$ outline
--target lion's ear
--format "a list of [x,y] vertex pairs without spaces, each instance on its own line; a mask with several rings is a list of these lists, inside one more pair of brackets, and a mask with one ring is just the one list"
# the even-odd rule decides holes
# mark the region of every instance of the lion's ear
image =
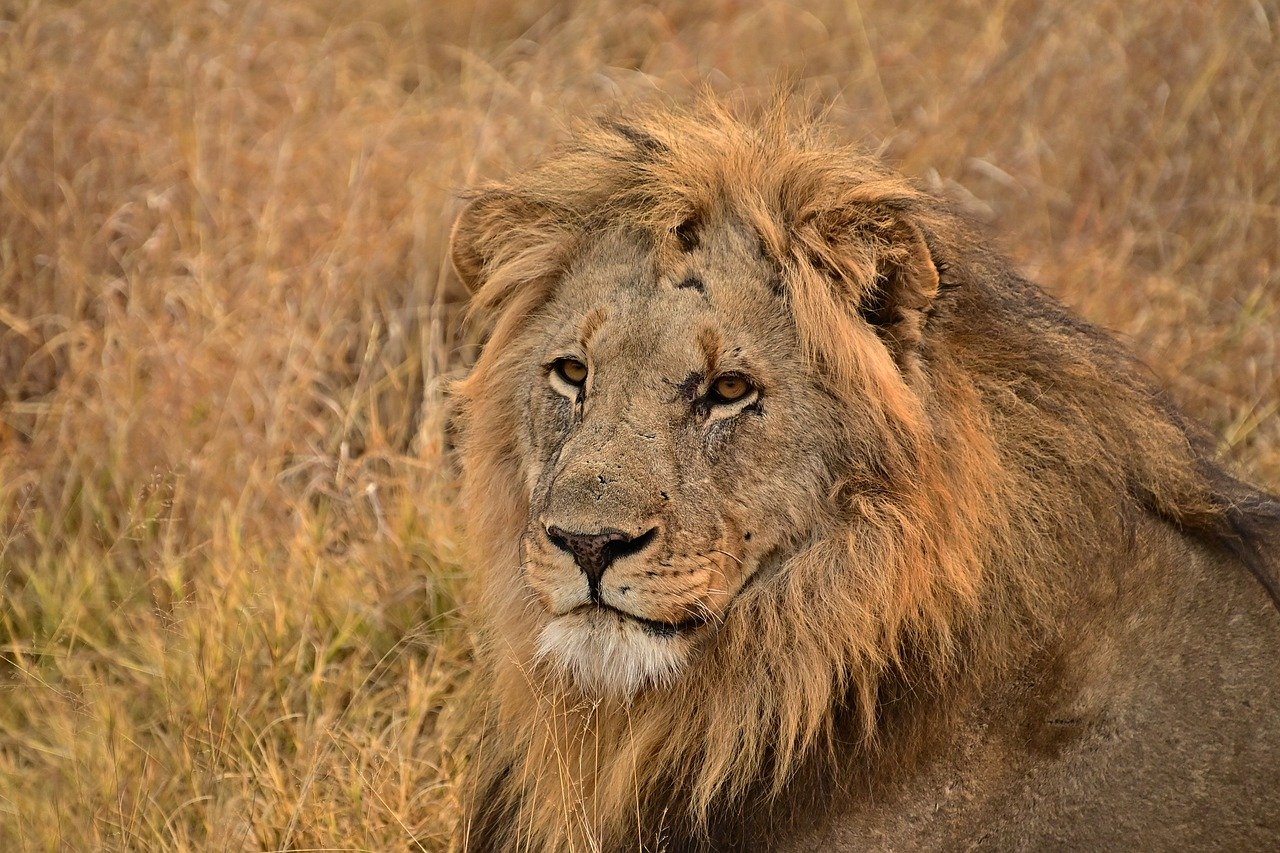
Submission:
[[926,231],[913,217],[910,203],[886,201],[857,204],[816,216],[808,229],[810,258],[840,289],[843,298],[851,301],[858,316],[875,330],[895,358],[901,363],[921,342],[928,310],[940,289],[939,264]]
[[858,306],[859,315],[878,332],[897,357],[916,347],[921,341],[928,309],[939,292],[940,280],[936,259],[923,230],[908,218],[901,217],[894,220],[884,231],[876,247],[875,276],[871,287],[864,291]]
[[525,205],[518,199],[495,188],[483,191],[471,197],[455,222],[450,239],[450,255],[456,273],[469,292],[474,294],[484,281],[486,270],[496,258],[513,228],[526,218]]
[[486,224],[489,219],[484,208],[487,200],[483,196],[469,201],[457,218],[451,231],[449,251],[454,270],[459,279],[469,292],[474,293],[483,277],[483,271],[486,264],[483,248],[488,229]]
[[568,217],[545,204],[500,186],[492,186],[473,195],[456,220],[450,239],[450,255],[456,273],[469,292],[476,295],[499,265],[516,263],[524,267],[522,272],[528,277],[536,272],[533,268],[565,240],[564,223]]

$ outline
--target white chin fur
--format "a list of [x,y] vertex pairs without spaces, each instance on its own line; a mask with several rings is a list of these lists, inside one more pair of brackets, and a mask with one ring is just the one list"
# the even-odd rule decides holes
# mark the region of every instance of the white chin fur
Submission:
[[685,642],[678,637],[655,637],[633,622],[606,617],[602,614],[572,614],[555,619],[543,628],[539,638],[537,655],[539,660],[548,660],[565,669],[581,689],[588,694],[630,699],[643,687],[669,685],[686,661]]

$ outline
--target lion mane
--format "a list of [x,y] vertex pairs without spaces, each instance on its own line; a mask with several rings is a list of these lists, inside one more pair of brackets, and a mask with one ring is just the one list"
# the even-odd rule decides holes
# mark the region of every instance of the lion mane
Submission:
[[[956,212],[872,158],[833,143],[786,105],[749,114],[709,101],[692,108],[655,107],[587,122],[539,166],[475,191],[455,228],[452,251],[457,272],[472,292],[471,317],[485,338],[478,362],[459,386],[463,495],[478,575],[479,678],[486,692],[464,826],[469,849],[716,849],[768,840],[804,824],[839,790],[872,789],[920,762],[945,733],[951,713],[985,685],[1010,676],[1029,652],[1060,641],[1062,620],[1098,585],[1122,575],[1137,518],[1159,518],[1176,537],[1229,552],[1280,598],[1262,558],[1280,515],[1275,500],[1228,476],[1130,355],[1023,278]],[[527,590],[520,586],[518,536],[530,513],[525,452],[518,439],[528,397],[518,344],[528,318],[544,306],[587,234],[620,223],[660,235],[676,234],[709,209],[728,211],[757,235],[816,381],[857,416],[876,465],[838,479],[831,494],[812,497],[836,508],[840,520],[794,548],[782,566],[746,586],[691,667],[673,682],[620,699],[590,695],[539,661]]]

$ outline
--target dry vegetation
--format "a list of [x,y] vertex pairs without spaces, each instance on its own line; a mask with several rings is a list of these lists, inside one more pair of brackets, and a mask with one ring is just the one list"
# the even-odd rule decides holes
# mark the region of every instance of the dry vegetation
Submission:
[[463,569],[442,426],[441,376],[467,361],[455,324],[460,297],[444,253],[458,188],[535,155],[560,133],[560,116],[659,91],[682,98],[702,84],[759,98],[784,77],[833,104],[834,123],[988,220],[1007,248],[1053,292],[1128,337],[1183,404],[1210,426],[1232,464],[1274,489],[1280,482],[1280,11],[1273,2],[897,2],[633,2],[109,0],[82,3],[0,0],[0,816],[0,849],[246,848],[443,849],[457,814],[456,782],[465,762],[466,634],[457,612]]

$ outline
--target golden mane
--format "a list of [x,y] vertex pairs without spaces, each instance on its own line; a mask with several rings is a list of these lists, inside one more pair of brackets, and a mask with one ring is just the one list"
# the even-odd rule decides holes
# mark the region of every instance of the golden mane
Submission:
[[[492,698],[473,770],[472,845],[527,849],[610,849],[686,835],[702,839],[735,803],[768,801],[807,774],[823,774],[836,752],[857,756],[853,778],[871,778],[906,762],[929,742],[913,714],[936,713],[1051,632],[1069,570],[1124,539],[1125,518],[1138,511],[1160,512],[1188,529],[1225,530],[1227,506],[1201,451],[1124,354],[1082,323],[1060,332],[1058,307],[1010,272],[960,218],[870,157],[830,143],[783,105],[746,118],[713,101],[691,109],[653,108],[583,124],[564,148],[530,171],[478,190],[454,233],[455,265],[473,290],[472,315],[487,337],[481,358],[457,390],[461,401],[465,498],[480,585],[481,661]],[[508,575],[520,561],[516,537],[529,512],[517,435],[521,417],[520,370],[530,356],[520,339],[523,324],[545,301],[585,235],[600,225],[625,223],[664,235],[712,209],[730,212],[753,229],[772,260],[815,378],[858,415],[882,469],[873,482],[845,479],[828,498],[840,517],[822,537],[808,542],[779,573],[744,590],[704,655],[673,685],[618,702],[585,698],[563,676],[533,666],[533,629],[524,595]],[[926,250],[932,265],[920,283],[931,303],[905,306],[894,336],[882,342],[852,308],[872,299],[887,267],[913,268],[915,250]],[[931,321],[947,327],[945,338],[922,333]],[[901,339],[919,337],[918,353]]]

